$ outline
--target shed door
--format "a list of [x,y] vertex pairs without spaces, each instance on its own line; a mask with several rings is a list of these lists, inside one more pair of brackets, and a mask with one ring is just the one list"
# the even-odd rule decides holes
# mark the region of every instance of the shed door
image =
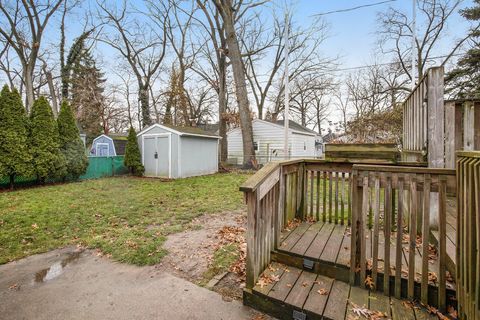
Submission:
[[169,169],[170,165],[169,160],[169,149],[170,149],[168,136],[152,136],[150,137],[144,137],[143,154],[144,157],[145,175],[148,176],[169,177]]
[[96,146],[96,156],[104,157],[109,156],[109,144],[107,143],[97,143]]

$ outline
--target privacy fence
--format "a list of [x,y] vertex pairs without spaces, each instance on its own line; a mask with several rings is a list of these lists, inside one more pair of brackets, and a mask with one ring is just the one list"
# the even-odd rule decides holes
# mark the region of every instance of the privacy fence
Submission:
[[[115,176],[118,175],[123,175],[128,173],[128,169],[124,165],[124,156],[112,156],[110,157],[89,157],[89,162],[86,173],[84,175],[80,176],[78,180],[84,180]],[[31,186],[37,184],[37,179],[34,177],[24,177],[20,176],[15,178],[15,186]],[[9,177],[0,177],[0,188],[9,188]],[[46,179],[46,184],[50,183],[61,182],[63,179],[53,178]],[[67,181],[71,181],[71,179],[67,179]]]

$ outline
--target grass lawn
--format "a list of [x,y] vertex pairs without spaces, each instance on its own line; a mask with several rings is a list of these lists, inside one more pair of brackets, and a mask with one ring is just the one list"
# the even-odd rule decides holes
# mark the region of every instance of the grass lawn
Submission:
[[239,185],[248,178],[249,174],[229,173],[167,181],[153,179],[126,177],[107,178],[60,185],[55,185],[0,193],[0,264],[21,258],[33,254],[47,251],[70,244],[79,244],[93,248],[98,248],[116,260],[141,265],[156,264],[166,253],[162,246],[166,235],[184,230],[189,227],[197,227],[190,224],[193,218],[203,214],[220,213],[244,208],[242,194],[238,190]]

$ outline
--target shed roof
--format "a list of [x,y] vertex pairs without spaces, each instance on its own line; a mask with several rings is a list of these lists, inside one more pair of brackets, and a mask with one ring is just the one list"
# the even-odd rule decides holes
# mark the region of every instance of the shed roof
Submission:
[[177,126],[161,124],[154,124],[146,128],[137,134],[137,136],[141,135],[147,132],[152,128],[155,127],[159,127],[166,130],[177,134],[181,136],[194,136],[219,139],[220,137],[216,135],[217,134],[211,132],[205,131],[197,127],[193,127]]

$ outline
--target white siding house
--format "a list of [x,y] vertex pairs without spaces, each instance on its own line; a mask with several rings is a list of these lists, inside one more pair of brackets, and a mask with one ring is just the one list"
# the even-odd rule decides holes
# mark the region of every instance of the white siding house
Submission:
[[[255,150],[257,161],[262,164],[272,161],[285,159],[284,152],[284,130],[283,121],[279,121],[275,123],[258,119],[252,121]],[[289,147],[287,159],[302,158],[317,158],[322,157],[322,138],[317,133],[290,120],[289,125]],[[227,133],[228,149],[228,159],[230,163],[240,164],[243,160],[243,153],[241,129],[235,128]]]

